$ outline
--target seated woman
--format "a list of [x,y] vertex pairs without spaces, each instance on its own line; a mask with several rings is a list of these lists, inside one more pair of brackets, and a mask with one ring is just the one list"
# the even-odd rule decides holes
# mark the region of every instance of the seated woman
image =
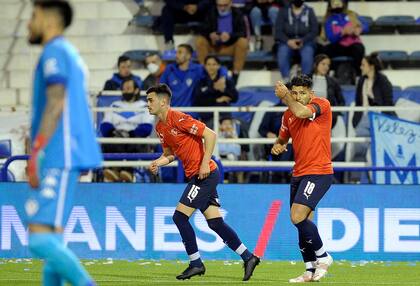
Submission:
[[[355,101],[355,106],[394,106],[393,97],[393,90],[391,82],[388,79],[381,71],[383,68],[382,64],[376,52],[363,58],[361,65],[361,69],[362,75],[357,83]],[[353,127],[355,128],[356,136],[365,137],[370,136],[370,131],[369,120],[367,112],[355,112],[352,121]],[[361,145],[356,150],[355,158],[364,161],[367,147],[365,146],[368,144],[356,144],[356,146]],[[395,112],[389,112],[390,115],[395,115]]]
[[[327,98],[332,106],[344,106],[345,103],[341,88],[337,81],[332,77],[328,75],[329,69],[330,71],[331,62],[330,58],[324,54],[320,54],[315,57],[314,62],[314,68],[312,76],[313,82],[313,89],[316,96],[321,97]],[[332,127],[332,137],[346,137],[346,126],[342,114],[337,112],[333,112]],[[345,143],[332,143],[332,158],[334,159],[340,152],[344,150]]]
[[368,32],[369,26],[356,13],[348,9],[348,2],[344,0],[329,0],[327,11],[325,18],[325,22],[321,34],[321,38],[329,43],[325,48],[325,53],[331,58],[345,56],[352,58],[352,64],[355,72],[358,76],[360,73],[360,65],[365,52],[365,48],[360,37],[361,34]]
[[[221,67],[221,63],[218,57],[210,55],[205,58],[204,66],[206,71],[205,75],[196,86],[193,96],[193,106],[230,106],[230,104],[236,102],[238,98],[238,93],[232,80],[226,76],[226,71]],[[200,113],[200,118],[209,128],[213,128],[213,113]],[[231,116],[230,114],[222,113],[219,118]]]

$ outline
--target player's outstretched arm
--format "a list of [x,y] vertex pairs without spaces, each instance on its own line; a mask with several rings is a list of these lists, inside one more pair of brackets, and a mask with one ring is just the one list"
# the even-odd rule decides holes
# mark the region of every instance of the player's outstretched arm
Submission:
[[165,148],[167,147],[163,148],[163,153],[159,158],[155,160],[150,164],[149,169],[152,174],[157,175],[159,167],[164,166],[169,164],[176,159],[175,158],[175,157],[171,149],[172,148]]
[[199,179],[203,179],[207,177],[210,173],[210,165],[209,165],[214,149],[216,142],[217,137],[216,133],[212,130],[210,128],[206,127],[203,133],[204,145],[204,149],[205,149],[199,172]]
[[296,117],[301,118],[309,118],[313,116],[312,110],[306,106],[297,101],[290,91],[284,84],[279,81],[276,83],[275,92],[276,96],[281,99],[282,102],[288,106],[290,110]]
[[65,96],[65,87],[61,83],[47,86],[47,103],[44,112],[43,111],[40,128],[34,139],[30,158],[28,162],[28,180],[31,187],[36,189],[39,185],[39,179],[38,174],[43,155],[43,150],[57,128],[57,124],[63,112]]

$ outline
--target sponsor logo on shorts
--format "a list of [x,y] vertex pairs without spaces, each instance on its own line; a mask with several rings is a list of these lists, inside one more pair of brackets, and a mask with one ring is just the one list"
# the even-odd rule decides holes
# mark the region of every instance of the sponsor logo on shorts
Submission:
[[28,216],[32,216],[36,214],[39,208],[39,205],[37,201],[33,199],[29,199],[25,204],[25,210]]

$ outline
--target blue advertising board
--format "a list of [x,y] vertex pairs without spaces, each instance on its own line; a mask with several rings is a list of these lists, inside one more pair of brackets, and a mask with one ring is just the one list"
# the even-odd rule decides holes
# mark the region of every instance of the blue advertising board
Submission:
[[[187,259],[182,242],[172,219],[172,214],[185,185],[181,184],[80,184],[76,194],[75,204],[65,227],[65,240],[69,247],[79,256],[85,258],[148,259]],[[359,260],[420,260],[420,187],[416,185],[334,185],[319,204],[314,218],[326,246],[336,259]],[[228,223],[235,229],[242,240],[249,248],[266,259],[281,260],[296,260],[301,258],[297,243],[297,233],[289,218],[289,185],[229,185],[218,186],[222,207],[222,213]],[[26,183],[0,183],[0,257],[13,258],[30,257],[27,247],[27,230],[24,205],[29,189]],[[238,259],[237,255],[229,249],[217,235],[209,229],[203,216],[199,212],[190,219],[196,231],[199,249],[204,259]]]

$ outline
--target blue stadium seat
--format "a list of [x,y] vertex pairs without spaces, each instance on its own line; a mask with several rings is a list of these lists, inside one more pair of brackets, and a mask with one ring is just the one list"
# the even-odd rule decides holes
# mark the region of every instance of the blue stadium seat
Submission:
[[356,88],[354,85],[341,85],[342,93],[345,101],[345,105],[348,106],[350,106],[352,102],[356,101],[355,100],[355,96]]
[[[272,86],[250,86],[244,87],[238,89],[239,96],[238,97],[238,101],[231,106],[258,106],[260,102],[265,100],[270,101],[275,105],[279,100],[275,95],[274,90]],[[236,118],[238,118],[246,122],[250,123],[253,115],[253,113],[242,113],[236,112],[232,114]]]
[[[106,95],[106,91],[103,91],[102,94],[97,96],[97,102],[96,106],[99,107],[109,107],[114,101],[121,100],[121,96],[119,95]],[[98,112],[96,118],[97,135],[99,136],[103,136],[102,135],[99,128],[104,116],[104,113],[102,112]]]
[[404,98],[420,104],[420,86],[412,86],[405,88],[401,93],[400,98]]
[[413,51],[409,56],[410,67],[420,68],[420,51]]
[[409,15],[390,15],[388,16],[381,16],[376,19],[375,24],[379,25],[388,26],[410,25],[415,25],[416,21],[414,17]]
[[136,16],[131,20],[130,24],[132,24],[141,27],[152,28],[156,18],[156,16],[146,15],[138,15],[140,16]]
[[12,154],[12,144],[10,139],[5,139],[7,140],[0,140],[0,159],[4,159],[10,157]]
[[388,50],[386,51],[378,51],[378,53],[379,57],[384,64],[386,66],[390,66],[394,68],[403,67],[409,66],[409,57],[407,52],[402,50]]

